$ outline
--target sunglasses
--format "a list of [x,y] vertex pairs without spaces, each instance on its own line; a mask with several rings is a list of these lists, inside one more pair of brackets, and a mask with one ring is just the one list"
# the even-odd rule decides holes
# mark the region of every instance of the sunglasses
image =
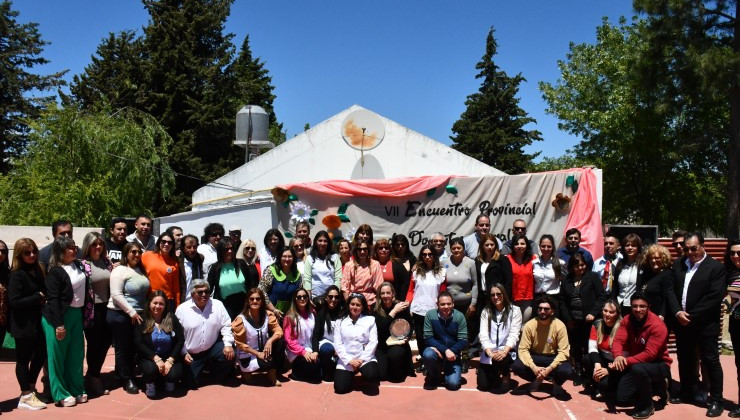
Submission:
[[358,252],[368,252],[369,250],[369,248],[360,248],[359,247]]
[[681,246],[679,247],[683,247],[684,243],[685,242],[672,242],[672,246],[675,248]]
[[390,247],[386,246],[380,246],[379,245],[378,250],[390,250]]
[[198,291],[194,291],[193,293],[200,296],[206,295],[210,292],[207,290],[196,290]]
[[260,297],[250,297],[247,299],[251,302],[257,302],[262,301],[262,298]]
[[551,308],[547,307],[539,307],[537,308],[538,312],[547,312],[551,310]]
[[[729,255],[732,256],[736,256],[734,257],[740,256],[740,251],[731,251],[733,250],[729,251]],[[5,253],[7,253],[7,250],[5,250]],[[0,252],[2,252],[1,249]]]
[[133,250],[128,253],[130,254],[135,255],[139,255],[143,252],[139,250]]
[[[22,255],[27,257],[33,255],[37,255],[38,253],[38,251],[34,250],[29,250],[22,253],[24,254]],[[7,248],[6,250],[3,250],[2,254],[7,254],[8,252]]]
[[256,247],[247,247],[243,248],[246,250],[250,250],[252,251],[256,250]]
[[296,300],[307,300],[308,298],[308,296],[306,295],[297,295],[296,298]]
[[700,248],[699,246],[695,246],[689,247],[683,246],[683,248],[685,251],[694,252],[698,252],[699,248]]
[[327,295],[326,298],[328,300],[338,300],[339,298],[339,296],[337,295]]
[[297,244],[293,246],[294,248],[299,249],[303,249],[305,248],[304,245],[300,244]]
[[503,293],[491,293],[491,297],[502,297],[503,295]]
[[422,257],[426,258],[427,257],[432,258],[433,256],[433,254],[431,253],[422,253]]
[[526,232],[526,227],[514,227],[513,230],[517,232]]
[[7,250],[9,249],[0,249],[0,254],[2,254],[7,255],[9,251]]
[[160,240],[160,244],[173,244],[174,242],[175,241],[169,240]]

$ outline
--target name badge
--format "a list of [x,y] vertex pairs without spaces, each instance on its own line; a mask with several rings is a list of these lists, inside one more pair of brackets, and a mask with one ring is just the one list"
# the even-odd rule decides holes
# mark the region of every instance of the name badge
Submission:
[[550,344],[554,343],[553,342],[552,338],[550,337],[547,338],[547,343]]
[[167,267],[167,273],[170,274],[173,272],[173,268],[171,267]]
[[646,341],[644,337],[640,339],[641,344],[645,345],[646,343]]

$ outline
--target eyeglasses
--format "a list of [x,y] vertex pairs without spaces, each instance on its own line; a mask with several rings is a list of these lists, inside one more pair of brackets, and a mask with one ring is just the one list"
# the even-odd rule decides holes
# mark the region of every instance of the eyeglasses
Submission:
[[200,296],[207,295],[209,292],[209,290],[205,289],[203,290],[197,290],[192,293],[198,295]]
[[432,240],[431,242],[435,244],[442,244],[446,241],[444,240]]
[[262,301],[262,298],[260,297],[250,297],[247,299],[251,302],[257,302]]
[[[38,254],[38,251],[34,250],[28,250],[23,253],[23,257],[24,256],[28,257],[29,256]],[[6,254],[8,253],[8,252],[7,248],[6,250],[2,250],[5,251],[2,253]]]
[[537,308],[538,312],[547,312],[551,310],[551,308],[547,307],[539,307]]
[[72,231],[62,231],[57,233],[57,236],[62,237],[72,237]]
[[434,255],[431,253],[422,253],[422,257],[425,258],[432,258]]
[[247,251],[245,250],[249,250],[253,251],[256,250],[256,247],[245,247],[244,250]]
[[306,295],[297,295],[296,298],[296,300],[307,300],[308,298],[308,296]]
[[326,298],[328,300],[338,300],[339,298],[339,296],[337,295],[327,295]]
[[691,252],[699,252],[697,251],[701,248],[699,246],[695,246],[689,247],[683,246],[684,250]]

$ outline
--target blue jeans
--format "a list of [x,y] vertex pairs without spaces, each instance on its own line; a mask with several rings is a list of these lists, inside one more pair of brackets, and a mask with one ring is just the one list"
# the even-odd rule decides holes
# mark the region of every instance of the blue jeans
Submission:
[[439,373],[444,370],[445,382],[445,387],[449,390],[454,391],[460,389],[461,383],[462,366],[461,365],[460,356],[458,355],[455,361],[451,362],[446,360],[444,357],[440,358],[430,346],[423,351],[422,357],[424,365],[427,370],[427,379],[433,383],[439,383]]
[[335,349],[331,343],[325,343],[320,346],[318,351],[319,355],[319,364],[321,368],[321,375],[323,380],[328,381],[333,381],[335,373],[337,361],[335,357]]

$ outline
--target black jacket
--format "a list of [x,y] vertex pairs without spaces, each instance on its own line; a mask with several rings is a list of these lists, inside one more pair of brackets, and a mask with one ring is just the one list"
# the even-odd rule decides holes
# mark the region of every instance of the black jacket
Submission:
[[[726,293],[726,270],[723,264],[707,255],[694,274],[690,282],[687,293],[686,306],[691,322],[686,328],[692,332],[716,336],[720,333],[720,305]],[[685,263],[687,256],[674,261],[674,271],[675,282],[674,293],[676,297],[676,302],[669,301],[671,317],[675,318],[676,313],[683,310],[681,304],[685,278],[688,269]]]
[[[185,257],[183,252],[179,258],[179,263],[180,291],[181,301],[185,301],[190,292],[187,288],[187,281],[185,269]],[[203,279],[203,266],[204,256],[198,253],[195,258],[193,266],[193,279]]]
[[498,260],[492,260],[485,273],[481,273],[482,263],[479,259],[475,259],[475,268],[478,275],[478,285],[479,291],[478,298],[478,302],[488,302],[489,291],[494,284],[501,283],[505,288],[510,300],[511,300],[511,291],[513,279],[511,264],[506,256],[501,255]]
[[413,265],[410,265],[410,270],[407,270],[401,261],[396,260],[392,260],[392,269],[394,280],[394,286],[396,293],[395,298],[400,301],[404,301],[409,288]]
[[[45,282],[47,293],[47,301],[43,308],[42,314],[47,321],[55,328],[64,325],[63,318],[73,299],[73,290],[70,277],[64,269],[60,266],[55,266],[50,268],[46,276]],[[75,260],[74,264],[78,265],[79,268],[84,271],[79,260]],[[85,286],[85,296],[87,296],[88,287],[90,286],[87,280]]]
[[41,269],[37,269],[34,277],[27,270],[22,269],[11,272],[8,287],[8,294],[10,307],[9,330],[13,337],[17,339],[22,338],[37,338],[41,333],[41,317],[44,300],[40,293],[46,294],[46,289]]
[[[142,322],[135,329],[133,333],[133,341],[139,358],[152,360],[155,355],[155,351],[151,337],[151,333],[144,332],[146,322]],[[171,315],[173,323],[173,329],[174,337],[170,354],[161,356],[163,360],[172,357],[177,361],[182,360],[181,351],[184,345],[185,340],[183,328],[174,313]]]
[[[597,319],[599,317],[606,297],[601,280],[597,274],[591,271],[587,271],[582,277],[580,287],[580,293],[582,305],[582,310],[584,318],[589,314],[593,315]],[[564,308],[560,311],[564,321],[568,321],[574,319],[571,314],[570,299],[575,293],[575,286],[572,277],[568,276],[560,285],[560,299]]]
[[[334,314],[331,314],[328,310],[328,308],[324,308],[317,313],[315,317],[315,321],[314,328],[312,336],[312,349],[318,353],[319,347],[319,343],[323,338],[325,332],[326,326],[327,318],[331,321],[341,318],[342,314],[342,308],[338,308]],[[332,332],[336,334],[336,330]]]
[[[237,269],[245,280],[245,288],[247,291],[259,285],[259,274],[254,265],[248,265],[244,260],[238,259],[234,259],[235,268]],[[217,262],[210,267],[207,280],[209,284],[212,295],[215,299],[221,300],[219,282],[221,270],[223,263]]]
[[655,314],[666,318],[669,306],[675,307],[678,306],[674,289],[674,279],[672,270],[668,269],[656,274],[651,271],[645,271],[638,279],[637,290],[641,291],[645,294],[651,310]]

